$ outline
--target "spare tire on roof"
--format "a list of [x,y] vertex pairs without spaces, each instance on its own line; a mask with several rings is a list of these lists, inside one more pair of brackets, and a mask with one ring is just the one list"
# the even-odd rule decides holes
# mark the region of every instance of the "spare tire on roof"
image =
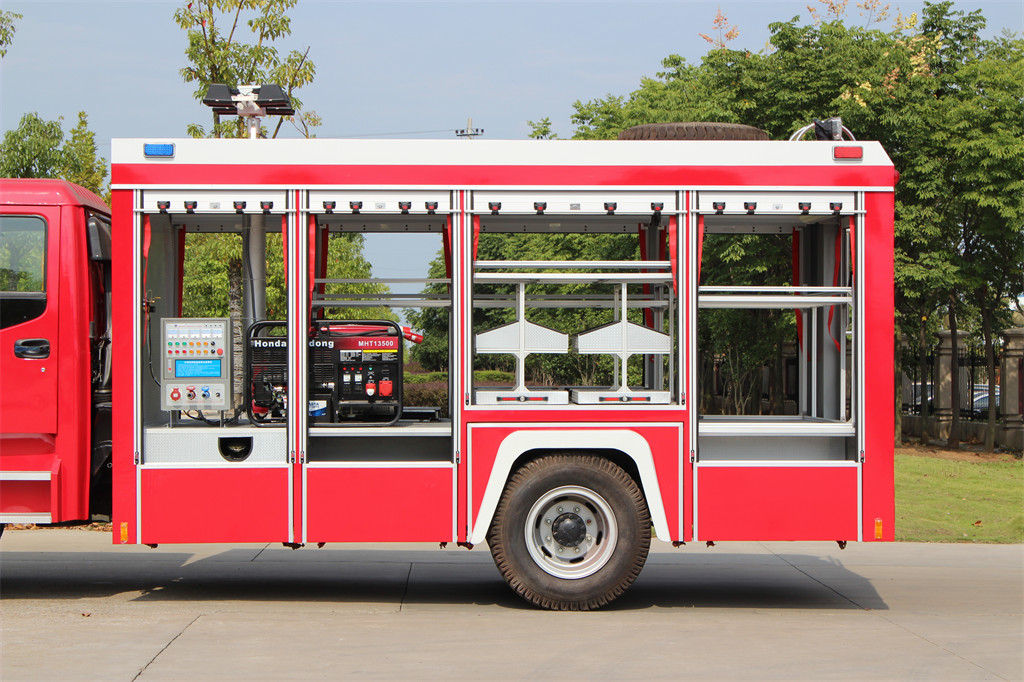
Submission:
[[661,123],[637,125],[619,132],[618,140],[769,140],[768,132],[755,127],[741,124],[712,122],[683,122],[679,123]]

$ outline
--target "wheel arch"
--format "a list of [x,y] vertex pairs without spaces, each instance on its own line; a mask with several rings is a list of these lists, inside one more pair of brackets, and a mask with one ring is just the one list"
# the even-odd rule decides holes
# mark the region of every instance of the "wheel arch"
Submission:
[[504,438],[498,447],[479,510],[473,524],[469,542],[479,544],[485,540],[501,496],[512,474],[527,462],[549,454],[568,452],[593,454],[610,460],[622,467],[636,482],[644,496],[657,537],[666,540],[670,538],[668,522],[650,446],[644,437],[634,431],[623,429],[596,429],[567,431],[527,430],[513,432]]

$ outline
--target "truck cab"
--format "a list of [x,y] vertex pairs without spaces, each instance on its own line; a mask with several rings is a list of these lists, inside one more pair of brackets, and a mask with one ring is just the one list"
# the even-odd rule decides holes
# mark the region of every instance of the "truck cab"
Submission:
[[89,519],[91,515],[110,513],[110,259],[111,243],[110,210],[98,195],[61,179],[0,179],[0,452],[0,523],[51,523]]

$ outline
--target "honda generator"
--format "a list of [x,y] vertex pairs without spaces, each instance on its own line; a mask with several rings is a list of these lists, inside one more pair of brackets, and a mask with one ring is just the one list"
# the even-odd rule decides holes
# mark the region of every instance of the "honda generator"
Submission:
[[[330,425],[387,425],[395,423],[402,414],[403,329],[391,321],[357,321],[317,320],[311,328],[308,343],[308,410],[311,423]],[[288,406],[288,358],[287,323],[280,321],[264,321],[253,324],[247,332],[246,369],[247,410],[252,423],[261,425],[286,422]]]

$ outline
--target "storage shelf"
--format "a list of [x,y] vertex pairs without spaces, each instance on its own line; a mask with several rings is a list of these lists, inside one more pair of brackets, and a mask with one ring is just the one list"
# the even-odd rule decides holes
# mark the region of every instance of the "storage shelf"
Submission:
[[478,283],[572,283],[589,282],[630,283],[671,283],[672,275],[668,273],[605,273],[589,272],[567,273],[485,273],[479,272],[474,274],[474,280]]
[[853,305],[853,289],[849,287],[805,287],[699,287],[698,308],[707,309],[798,309],[835,306],[836,305]]
[[704,416],[698,419],[698,434],[702,437],[751,437],[792,436],[815,437],[850,437],[856,434],[855,425],[851,422],[795,417],[746,417]]
[[671,261],[528,261],[478,260],[473,265],[478,269],[563,269],[586,270],[609,269],[634,270],[669,270]]
[[309,437],[340,437],[373,436],[431,437],[447,437],[452,435],[452,427],[450,422],[434,423],[424,423],[401,420],[392,425],[383,427],[338,425],[326,426],[311,425],[309,429]]

